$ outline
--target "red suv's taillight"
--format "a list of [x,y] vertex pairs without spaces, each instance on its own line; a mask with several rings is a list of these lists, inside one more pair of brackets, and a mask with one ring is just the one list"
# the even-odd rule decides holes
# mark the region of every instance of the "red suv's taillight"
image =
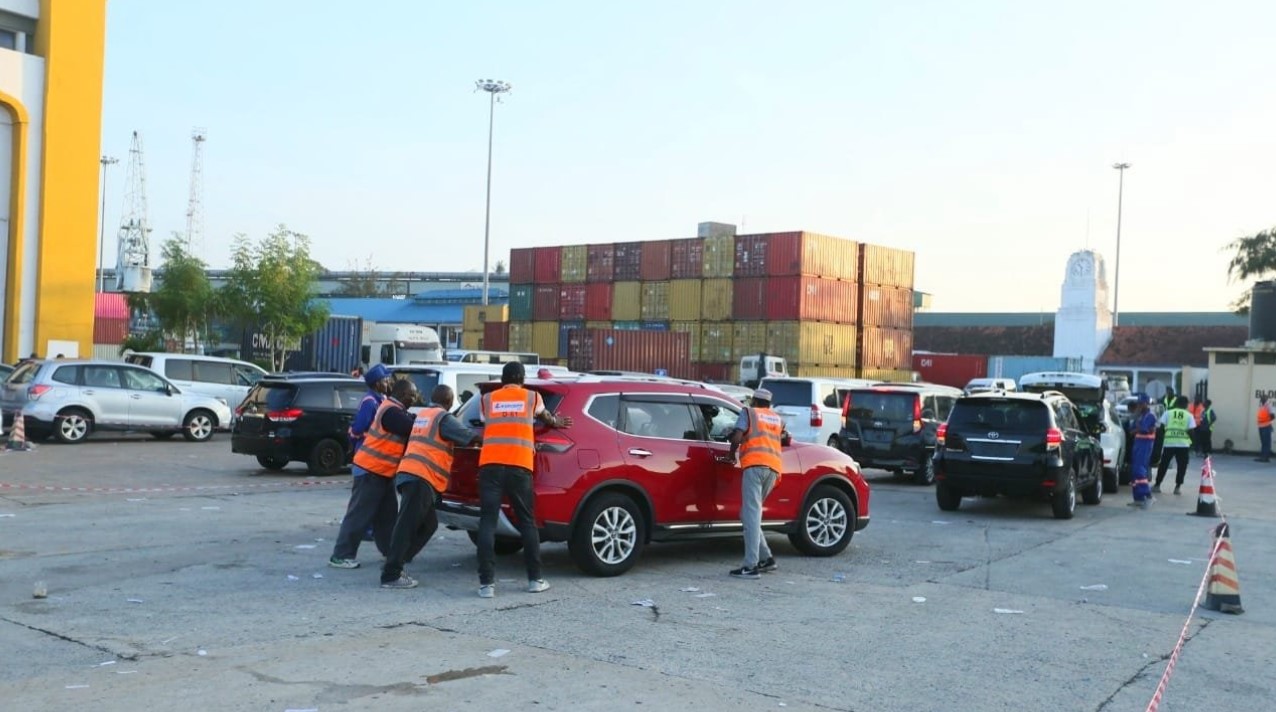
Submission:
[[28,388],[27,393],[28,400],[36,400],[46,392],[52,389],[52,387],[48,385],[33,385]]
[[852,402],[851,394],[848,392],[844,398],[842,409],[842,416],[844,420],[849,413],[851,408]]
[[913,432],[916,433],[921,431],[923,426],[922,419],[922,414],[921,399],[919,396],[914,398],[913,427]]
[[1060,429],[1052,427],[1047,430],[1045,438],[1046,446],[1048,450],[1054,449],[1058,449],[1061,445],[1063,438],[1063,433]]
[[823,426],[823,416],[820,407],[816,404],[812,404],[810,407],[810,426],[818,428]]
[[272,421],[284,423],[293,422],[299,418],[305,413],[301,408],[288,408],[283,410],[267,411],[266,418]]
[[947,424],[942,422],[938,427],[937,432],[937,444],[941,446],[945,445],[946,440],[946,436]]

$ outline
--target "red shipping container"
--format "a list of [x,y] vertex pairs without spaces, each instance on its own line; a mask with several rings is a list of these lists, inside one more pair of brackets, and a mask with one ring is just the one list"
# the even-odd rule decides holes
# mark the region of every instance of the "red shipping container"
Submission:
[[614,280],[619,281],[636,281],[641,279],[642,242],[631,242],[629,243],[616,243],[614,255]]
[[560,309],[560,284],[536,284],[533,288],[533,297],[532,316],[534,321],[558,321]]
[[859,262],[858,281],[862,283],[902,287],[911,289],[914,285],[915,254],[909,251],[869,244],[863,244],[860,249]]
[[690,358],[690,333],[669,331],[573,329],[569,336],[569,368],[575,371],[620,370],[653,373],[661,371],[672,377],[691,378],[693,374]]
[[589,321],[607,321],[612,320],[613,285],[608,283],[587,284],[584,318]]
[[508,351],[509,347],[509,322],[485,322],[484,327],[484,350],[501,351]]
[[912,351],[913,333],[911,329],[895,329],[880,327],[860,327],[857,342],[858,364],[861,369],[910,369],[912,364]]
[[642,243],[640,272],[640,276],[643,281],[664,281],[670,279],[671,269],[671,256],[672,240],[656,240]]
[[738,277],[743,276],[764,276],[768,275],[767,262],[768,246],[770,235],[764,234],[757,234],[753,235],[738,235],[735,239],[734,275]]
[[704,243],[700,238],[671,240],[671,279],[700,279],[703,275],[704,251]]
[[973,379],[987,377],[987,355],[976,355],[941,353],[914,353],[912,361],[912,369],[918,372],[922,381],[962,388]]
[[767,319],[768,285],[772,280],[761,278],[739,278],[734,280],[732,298],[733,302],[732,317],[737,320],[763,320]]
[[561,246],[541,247],[533,248],[535,266],[534,271],[534,282],[544,284],[552,283],[556,284],[561,281]]
[[517,248],[510,251],[509,275],[511,284],[529,284],[535,282],[535,263],[534,248]]
[[611,282],[614,278],[614,244],[597,244],[588,246],[587,282]]
[[695,375],[696,379],[704,382],[727,383],[731,382],[732,364],[712,363],[701,363],[695,365]]
[[857,242],[807,232],[771,233],[767,251],[768,273],[773,276],[809,275],[848,281],[857,281],[859,246]]
[[852,282],[809,276],[789,276],[755,280],[763,283],[761,299],[766,313],[759,318],[778,321],[797,320],[831,322],[845,324],[856,324],[856,295],[858,285]]
[[913,290],[907,288],[864,284],[860,289],[859,323],[868,326],[881,326],[894,328],[911,329],[913,324]]
[[562,320],[582,320],[586,318],[587,293],[586,284],[563,284],[560,291],[559,312],[558,318]]

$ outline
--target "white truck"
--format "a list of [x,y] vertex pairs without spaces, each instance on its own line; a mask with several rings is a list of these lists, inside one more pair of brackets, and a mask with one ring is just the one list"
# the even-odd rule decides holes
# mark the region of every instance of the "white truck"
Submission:
[[367,326],[364,331],[363,360],[368,367],[379,363],[388,366],[445,362],[444,353],[439,335],[435,329],[425,326],[408,324],[372,323],[366,322]]

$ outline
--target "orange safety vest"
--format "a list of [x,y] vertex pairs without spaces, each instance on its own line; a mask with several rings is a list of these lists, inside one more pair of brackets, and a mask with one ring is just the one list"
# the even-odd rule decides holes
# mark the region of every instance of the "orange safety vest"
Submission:
[[742,468],[757,467],[767,467],[779,475],[782,471],[781,456],[781,438],[783,431],[783,419],[770,408],[748,408],[749,428],[745,434],[741,449],[741,464]]
[[428,407],[418,412],[403,456],[399,463],[398,472],[410,474],[422,478],[438,493],[447,490],[453,459],[453,444],[441,437],[440,432],[443,419],[447,415],[447,411],[439,407]]
[[509,385],[483,395],[481,403],[484,416],[483,440],[479,460],[480,467],[489,464],[501,464],[533,470],[535,448],[534,433],[535,409],[538,397],[536,393],[518,386]]
[[1191,404],[1188,409],[1192,415],[1195,420],[1199,421],[1204,410],[1204,404]]
[[1273,422],[1273,416],[1270,409],[1270,406],[1266,404],[1260,404],[1257,413],[1257,424],[1259,428],[1270,427]]
[[389,408],[402,408],[401,404],[387,397],[380,404],[369,428],[353,460],[354,464],[372,473],[389,478],[395,475],[407,441],[406,437],[385,431],[382,426],[382,416]]

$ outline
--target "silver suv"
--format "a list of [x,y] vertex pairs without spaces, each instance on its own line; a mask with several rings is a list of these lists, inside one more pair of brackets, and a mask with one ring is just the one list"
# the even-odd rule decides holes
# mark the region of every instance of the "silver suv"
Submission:
[[145,431],[161,440],[181,432],[188,441],[207,441],[217,429],[229,429],[232,415],[227,404],[215,398],[181,391],[169,381],[146,368],[117,362],[96,360],[48,360],[25,362],[5,380],[0,391],[0,407],[4,412],[6,427],[16,411],[24,415],[26,434],[30,439],[42,439],[53,436],[65,443],[80,443],[96,429]]

